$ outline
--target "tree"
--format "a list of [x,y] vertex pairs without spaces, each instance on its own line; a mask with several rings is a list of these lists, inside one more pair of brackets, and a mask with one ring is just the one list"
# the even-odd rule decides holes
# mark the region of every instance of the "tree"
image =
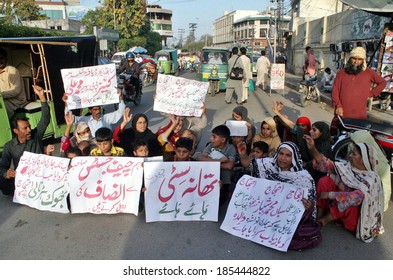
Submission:
[[112,28],[114,26],[110,27],[108,26],[107,13],[102,9],[97,9],[93,10],[89,10],[86,14],[82,19],[81,22],[84,27],[85,25],[85,29],[84,34],[93,34],[93,27],[96,26],[104,27],[108,28]]
[[[115,26],[119,33],[122,38],[130,39],[134,37],[139,33],[139,29],[143,26],[145,22],[144,20],[146,16],[145,4],[145,0],[104,0],[103,5],[107,15],[112,15],[112,20],[108,22],[113,22],[112,27]],[[115,2],[115,7],[112,6]]]
[[41,14],[42,9],[36,4],[34,0],[3,0],[0,9],[0,13],[6,16],[1,20],[5,24],[11,24],[17,19],[20,21],[34,20],[38,20],[47,19],[47,17]]

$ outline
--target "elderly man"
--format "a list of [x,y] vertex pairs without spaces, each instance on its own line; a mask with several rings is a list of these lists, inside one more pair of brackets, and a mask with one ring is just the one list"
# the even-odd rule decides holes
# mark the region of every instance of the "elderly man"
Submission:
[[47,103],[44,91],[40,86],[33,86],[34,91],[38,96],[41,102],[41,118],[36,128],[32,130],[29,122],[27,118],[16,118],[12,124],[13,131],[16,136],[11,139],[10,141],[5,144],[0,164],[0,189],[4,195],[13,195],[15,188],[15,183],[16,169],[24,151],[35,153],[44,153],[44,145],[42,140],[44,133],[50,122],[50,114],[49,107]]
[[12,117],[16,109],[21,107],[26,104],[26,96],[23,81],[21,76],[18,70],[14,67],[7,64],[7,53],[5,49],[0,49],[0,92],[4,100],[5,105],[8,116],[10,118]]
[[[366,52],[363,47],[357,46],[350,53],[350,57],[345,67],[337,72],[336,78],[334,83],[332,92],[333,106],[335,109],[335,114],[346,118],[367,119],[367,102],[368,98],[375,97],[379,95],[386,86],[386,81],[372,69],[367,68],[366,59]],[[377,86],[373,87],[374,83]]]

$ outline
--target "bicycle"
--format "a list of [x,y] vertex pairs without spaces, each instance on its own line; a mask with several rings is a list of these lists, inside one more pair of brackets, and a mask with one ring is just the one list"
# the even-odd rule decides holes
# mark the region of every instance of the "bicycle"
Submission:
[[317,75],[310,77],[305,76],[305,80],[300,81],[299,88],[300,97],[301,105],[302,107],[306,107],[309,102],[313,101],[319,104],[320,103],[321,95],[320,91],[319,91],[317,83],[318,83],[317,79]]

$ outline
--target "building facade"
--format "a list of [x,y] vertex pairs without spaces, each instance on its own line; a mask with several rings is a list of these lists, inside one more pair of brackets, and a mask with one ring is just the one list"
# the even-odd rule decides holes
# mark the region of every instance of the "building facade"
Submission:
[[152,29],[152,31],[159,33],[161,37],[161,45],[163,46],[167,46],[167,42],[168,38],[172,38],[173,36],[172,21],[172,10],[162,9],[162,7],[158,5],[148,5],[146,9],[147,16],[149,17]]
[[258,14],[258,11],[254,10],[237,10],[230,12],[225,12],[223,16],[215,20],[213,24],[213,45],[219,47],[228,48],[232,47],[235,43],[234,22],[235,22],[242,18],[252,15]]
[[[317,60],[322,63],[316,66],[321,69],[328,67],[335,71],[343,67],[349,57],[348,56],[353,47],[360,45],[364,47],[367,51],[368,60],[372,66],[375,65],[375,57],[374,55],[383,31],[385,23],[389,22],[391,18],[379,16],[356,9],[352,9],[341,3],[335,6],[335,10],[330,10],[328,14],[315,19],[315,17],[298,19],[296,15],[308,15],[300,12],[294,14],[293,22],[303,22],[293,27],[293,31],[287,51],[287,68],[291,72],[301,76],[305,57],[305,46],[311,46],[314,50],[314,54]],[[330,4],[337,1],[324,1],[320,0],[317,5]],[[301,1],[294,1],[292,2],[302,8]],[[296,5],[292,10],[296,13]],[[309,12],[314,15],[319,10],[315,10],[315,13]]]

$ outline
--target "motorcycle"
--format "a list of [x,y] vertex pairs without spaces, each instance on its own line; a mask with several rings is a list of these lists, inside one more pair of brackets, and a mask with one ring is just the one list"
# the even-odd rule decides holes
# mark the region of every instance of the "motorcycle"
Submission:
[[346,161],[348,146],[351,142],[351,136],[355,131],[362,130],[367,130],[373,137],[391,164],[391,168],[392,166],[393,138],[393,128],[385,123],[377,122],[369,120],[363,120],[347,118],[342,118],[338,115],[339,125],[335,129],[336,135],[333,136],[334,144],[332,148],[332,159],[336,161],[340,161],[342,162]]
[[133,102],[137,107],[141,102],[142,94],[142,83],[140,79],[132,74],[128,74],[124,73],[118,76],[118,88],[122,89],[122,93],[123,99],[125,103],[129,102]]
[[[156,74],[157,70],[155,68],[153,69],[148,67],[142,67],[141,70],[140,79],[142,82],[143,86],[147,87],[146,86],[154,83],[156,79]],[[154,73],[153,71],[154,70]]]
[[313,101],[319,104],[320,102],[321,95],[317,85],[317,76],[309,77],[305,76],[305,80],[300,81],[299,89],[301,105],[303,107],[308,106],[306,105],[310,102],[308,101]]

